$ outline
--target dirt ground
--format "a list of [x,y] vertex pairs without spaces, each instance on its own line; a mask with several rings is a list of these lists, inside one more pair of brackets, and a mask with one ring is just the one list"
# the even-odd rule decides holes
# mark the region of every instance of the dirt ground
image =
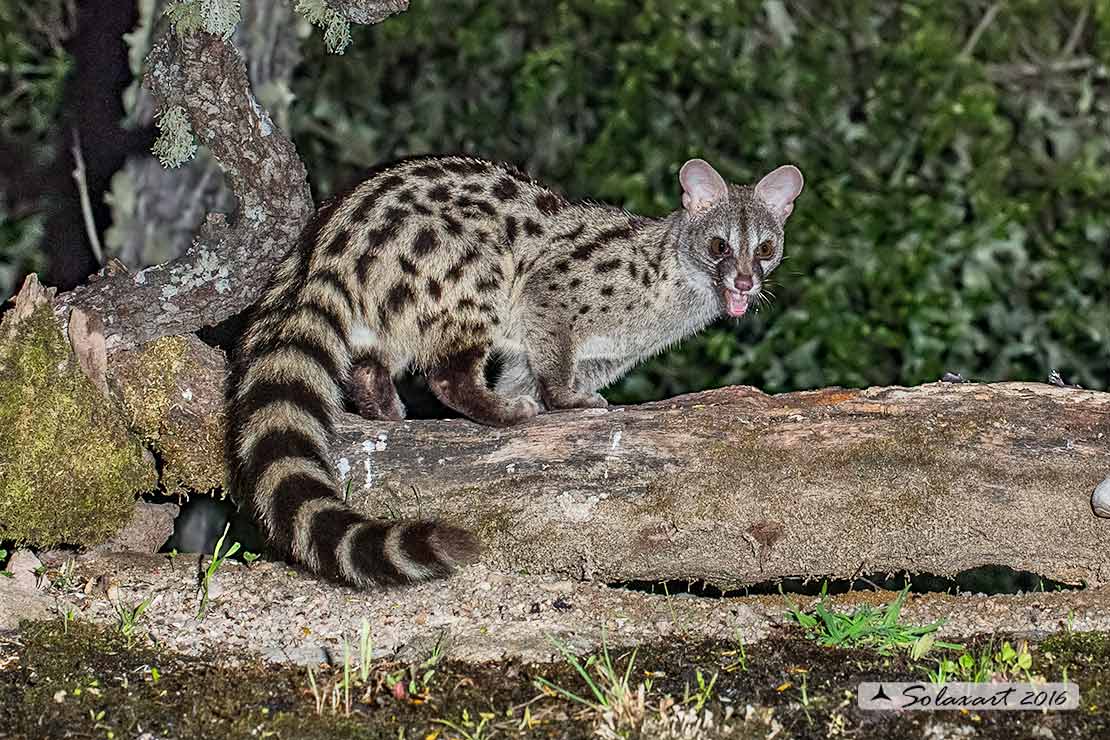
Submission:
[[[369,738],[604,737],[1110,737],[1110,588],[1004,596],[911,595],[900,619],[918,625],[944,619],[939,636],[977,650],[1030,640],[1033,676],[1079,683],[1082,708],[1067,712],[869,712],[856,708],[855,686],[863,680],[926,680],[943,650],[912,662],[906,653],[820,647],[784,617],[790,605],[809,606],[815,599],[801,595],[717,598],[645,593],[542,576],[500,573],[475,565],[449,581],[371,594],[328,585],[278,563],[223,563],[209,584],[207,609],[199,616],[203,562],[195,556],[100,554],[86,557],[72,570],[49,561],[37,597],[48,603],[49,620],[26,624],[0,641],[0,738],[94,737],[109,738],[365,737]],[[602,691],[605,708],[555,644],[594,662],[585,671],[602,688],[598,666],[607,650],[618,678],[628,671],[628,695]],[[845,610],[894,599],[885,591],[830,596],[830,605]],[[362,621],[370,626],[370,646],[359,647]],[[371,656],[365,678],[359,671],[361,653]],[[587,699],[588,707],[558,689]]]
[[[476,663],[426,656],[417,664],[382,659],[374,663],[365,681],[352,669],[349,694],[341,688],[343,669],[317,666],[310,679],[308,668],[244,659],[232,667],[218,655],[195,657],[157,650],[143,639],[131,644],[118,633],[86,623],[57,621],[32,625],[0,646],[0,736],[7,738],[89,737],[114,738],[475,738],[525,736],[543,738],[612,737],[707,737],[1024,738],[1102,738],[1110,735],[1110,639],[1106,633],[1056,635],[1032,647],[1034,671],[1053,681],[1066,675],[1081,685],[1082,709],[1066,712],[869,712],[856,708],[855,685],[863,680],[925,680],[923,665],[912,664],[903,654],[885,656],[871,651],[822,648],[789,629],[741,650],[741,643],[676,638],[641,646],[638,650],[614,649],[610,657],[619,674],[630,666],[630,687],[651,686],[606,710],[584,706],[536,683],[538,679],[592,700],[590,688],[567,662],[543,663],[513,660]],[[697,688],[711,684],[703,702]]]

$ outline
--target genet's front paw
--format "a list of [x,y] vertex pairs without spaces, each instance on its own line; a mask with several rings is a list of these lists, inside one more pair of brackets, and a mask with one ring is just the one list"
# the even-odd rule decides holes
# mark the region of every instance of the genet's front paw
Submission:
[[597,392],[589,393],[569,390],[551,393],[544,400],[550,410],[562,410],[596,408],[603,408],[608,406],[608,401]]

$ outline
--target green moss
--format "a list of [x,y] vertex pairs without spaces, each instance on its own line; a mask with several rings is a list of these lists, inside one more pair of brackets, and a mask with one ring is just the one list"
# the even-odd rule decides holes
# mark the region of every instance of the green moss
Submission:
[[1043,655],[1045,665],[1051,675],[1061,677],[1066,674],[1070,679],[1079,683],[1081,690],[1081,708],[1088,713],[1107,716],[1110,709],[1110,633],[1102,632],[1085,633],[1063,632],[1047,638],[1040,646],[1039,652]]
[[182,387],[190,387],[189,378],[203,373],[190,356],[188,341],[181,337],[163,337],[146,345],[139,351],[130,354],[118,363],[116,373],[121,389],[121,399],[131,426],[161,456],[163,484],[170,493],[182,487],[199,492],[214,490],[223,484],[223,427],[221,418],[199,419],[192,415],[180,413],[179,399]]
[[78,367],[48,305],[43,305],[11,331],[0,334],[12,338],[0,348],[0,538],[46,546],[61,542],[83,545],[97,544],[112,536],[128,521],[137,494],[156,485],[154,465],[144,460],[141,445],[127,433],[127,427],[117,408],[99,392]]

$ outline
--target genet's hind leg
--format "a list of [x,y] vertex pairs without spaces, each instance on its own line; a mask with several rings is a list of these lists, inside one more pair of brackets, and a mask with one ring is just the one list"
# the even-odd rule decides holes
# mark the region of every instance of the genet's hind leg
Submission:
[[405,408],[398,395],[389,370],[376,353],[364,353],[354,359],[347,388],[348,395],[362,417],[369,419],[378,419],[400,421],[405,418]]
[[489,352],[489,346],[480,346],[451,355],[427,373],[428,384],[434,393],[444,404],[477,422],[493,426],[508,426],[534,417],[538,411],[538,403],[527,395],[507,400],[486,386],[484,368]]
[[540,400],[538,383],[525,354],[514,354],[505,357],[500,374],[494,387],[497,394],[504,398],[514,398],[520,396],[529,396],[538,401]]

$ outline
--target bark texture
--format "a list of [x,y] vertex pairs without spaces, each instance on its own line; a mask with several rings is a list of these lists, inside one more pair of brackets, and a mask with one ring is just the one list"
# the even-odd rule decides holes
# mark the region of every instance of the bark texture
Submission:
[[605,580],[703,579],[726,587],[798,575],[842,577],[899,570],[947,575],[981,565],[1002,564],[1066,582],[1110,583],[1110,521],[1094,516],[1091,493],[1110,470],[1110,394],[1029,383],[937,384],[911,388],[835,389],[770,396],[748,387],[726,388],[635,407],[544,415],[521,427],[497,431],[462,421],[375,423],[347,417],[336,452],[340,471],[353,481],[351,503],[377,516],[440,516],[473,528],[484,541],[486,562],[497,567]]
[[58,299],[59,316],[65,318],[70,307],[78,307],[103,316],[108,352],[131,348],[162,336],[186,333],[216,323],[247,308],[255,300],[280,257],[291,247],[312,210],[305,170],[290,139],[277,128],[251,94],[244,63],[231,42],[204,33],[182,38],[164,32],[155,42],[147,60],[147,82],[162,108],[179,105],[185,109],[194,132],[223,170],[239,203],[233,225],[220,214],[210,215],[191,249],[178,259],[134,273],[109,274]]

